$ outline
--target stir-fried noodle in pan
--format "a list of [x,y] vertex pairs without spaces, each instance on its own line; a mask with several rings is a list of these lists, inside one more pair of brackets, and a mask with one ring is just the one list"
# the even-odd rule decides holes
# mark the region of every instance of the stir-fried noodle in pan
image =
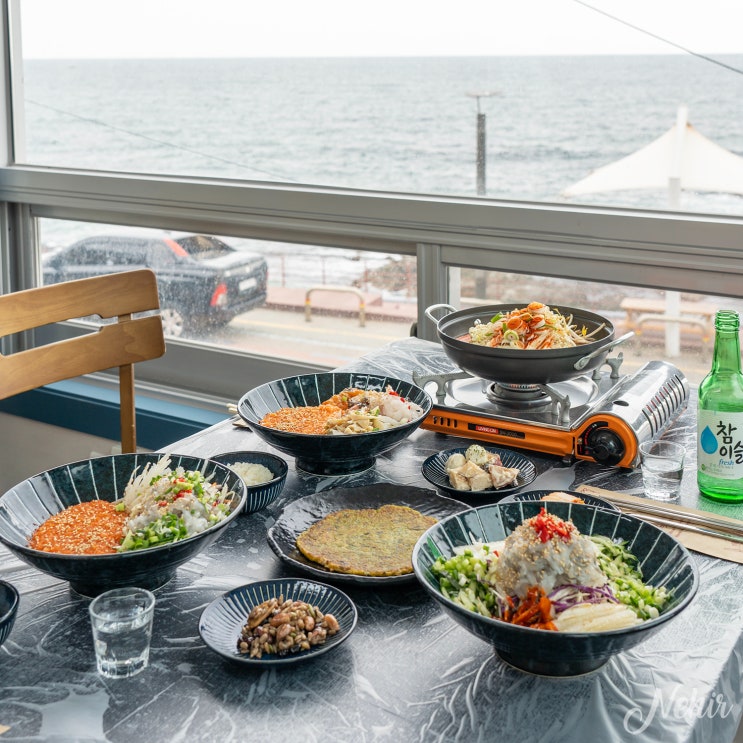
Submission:
[[488,323],[477,322],[469,329],[469,333],[459,339],[476,345],[527,350],[538,350],[573,347],[591,343],[605,326],[603,323],[589,333],[585,326],[579,327],[573,323],[572,315],[565,317],[559,312],[540,302],[532,302],[526,307],[495,315]]

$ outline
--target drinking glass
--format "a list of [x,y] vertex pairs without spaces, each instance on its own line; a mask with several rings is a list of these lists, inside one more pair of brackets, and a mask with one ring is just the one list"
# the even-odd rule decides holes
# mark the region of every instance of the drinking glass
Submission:
[[659,440],[644,442],[640,445],[641,463],[644,490],[647,497],[659,500],[670,500],[678,498],[683,469],[685,450],[683,446],[675,442]]
[[92,601],[89,608],[98,672],[109,678],[123,678],[132,676],[142,671],[148,665],[155,599],[154,595],[146,589],[132,587],[114,589],[101,594]]

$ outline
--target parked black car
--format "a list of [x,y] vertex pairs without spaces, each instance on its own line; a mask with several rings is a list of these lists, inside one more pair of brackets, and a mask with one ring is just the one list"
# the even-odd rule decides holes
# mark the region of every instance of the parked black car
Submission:
[[185,330],[215,327],[226,324],[237,315],[266,302],[268,266],[265,259],[257,254],[239,250],[214,237],[201,235],[188,235],[180,237],[102,236],[84,238],[43,258],[43,284],[51,284],[103,274],[146,267],[152,269],[157,275],[163,324],[166,335],[178,338]]

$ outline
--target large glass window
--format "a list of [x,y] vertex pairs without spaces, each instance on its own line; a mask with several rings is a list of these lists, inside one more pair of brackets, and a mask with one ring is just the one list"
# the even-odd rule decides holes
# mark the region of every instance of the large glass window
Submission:
[[709,0],[701,14],[693,0],[595,0],[537,0],[508,4],[468,0],[443,13],[420,1],[374,3],[373,8],[330,0],[309,4],[301,2],[180,4],[178,8],[151,2],[22,0],[21,90],[16,99],[18,162],[36,165],[219,177],[400,192],[488,196],[492,198],[740,214],[743,189],[743,126],[739,102],[743,94],[743,62],[739,34],[743,10],[726,0]]
[[[8,203],[17,261],[3,277],[12,289],[37,281],[33,220],[38,220],[44,282],[128,266],[150,265],[161,279],[170,345],[167,376],[196,369],[190,388],[203,388],[215,358],[230,365],[239,355],[242,368],[220,376],[240,380],[224,394],[237,395],[251,373],[276,378],[275,360],[335,367],[417,327],[422,337],[435,338],[422,319],[424,307],[447,298],[463,304],[499,302],[504,285],[559,276],[512,300],[559,302],[566,290],[575,303],[637,323],[644,341],[658,338],[657,353],[673,357],[679,345],[703,353],[702,325],[667,320],[685,304],[740,294],[741,163],[743,132],[738,114],[743,66],[737,34],[740,9],[720,0],[705,5],[703,24],[693,2],[539,0],[513,5],[466,0],[444,16],[420,1],[375,4],[374,11],[337,2],[242,4],[216,0],[207,7],[185,3],[178,10],[144,1],[97,3],[90,0],[12,0],[11,114],[14,150],[0,180],[0,191]],[[211,276],[195,292],[169,282],[168,271],[178,279]],[[99,251],[96,260],[59,257],[77,243],[76,250]],[[594,280],[602,290],[569,284],[576,277]],[[448,282],[445,268],[462,266],[456,281]]]
[[396,339],[409,335],[417,313],[414,259],[356,251],[142,228],[41,219],[38,226],[42,247],[42,282],[48,284],[136,268],[151,268],[157,276],[165,335],[245,352],[335,368]]

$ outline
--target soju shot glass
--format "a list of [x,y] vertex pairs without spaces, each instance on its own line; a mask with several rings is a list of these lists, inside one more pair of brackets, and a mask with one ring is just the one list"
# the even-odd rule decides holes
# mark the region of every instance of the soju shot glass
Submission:
[[114,589],[101,594],[92,601],[89,607],[98,673],[108,678],[124,678],[134,676],[148,666],[155,599],[154,595],[146,589],[132,587]]
[[660,440],[644,442],[640,445],[641,465],[644,491],[647,497],[658,500],[668,501],[678,498],[683,471],[685,450],[682,445],[669,441]]

